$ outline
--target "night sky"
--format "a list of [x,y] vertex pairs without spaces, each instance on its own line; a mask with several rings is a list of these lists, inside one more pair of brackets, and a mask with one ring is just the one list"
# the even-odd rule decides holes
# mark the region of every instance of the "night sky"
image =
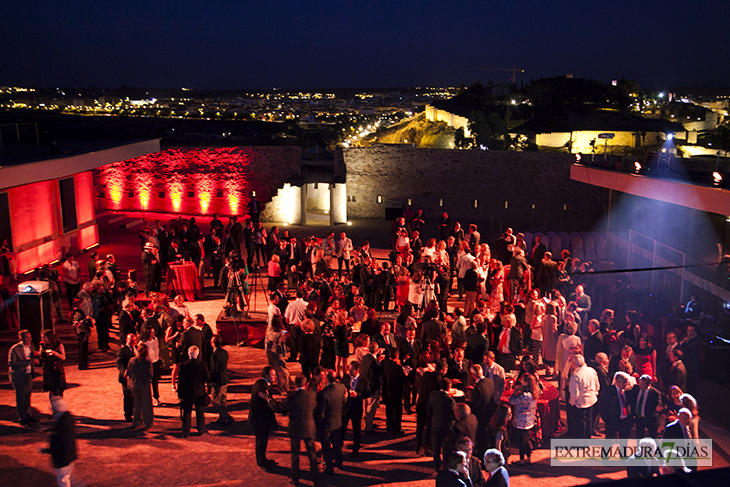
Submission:
[[356,1],[344,0],[167,1],[143,0],[106,1],[10,0],[2,3],[0,18],[0,85],[53,87],[58,86],[142,87],[211,89],[234,88],[332,88],[341,87],[444,86],[481,81],[508,81],[512,72],[491,70],[515,66],[526,71],[517,82],[565,74],[607,81],[624,77],[636,79],[642,87],[662,89],[677,86],[730,86],[730,2],[726,0],[676,1],[629,0],[497,1]]

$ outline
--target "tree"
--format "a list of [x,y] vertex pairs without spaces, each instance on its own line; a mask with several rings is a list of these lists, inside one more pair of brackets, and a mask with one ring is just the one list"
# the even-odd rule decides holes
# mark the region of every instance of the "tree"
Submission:
[[488,115],[481,111],[475,111],[470,114],[469,119],[469,129],[473,136],[475,141],[476,147],[480,148],[484,147],[491,150],[505,150],[509,148],[510,144],[510,138],[506,122],[501,119],[497,113],[491,112]]

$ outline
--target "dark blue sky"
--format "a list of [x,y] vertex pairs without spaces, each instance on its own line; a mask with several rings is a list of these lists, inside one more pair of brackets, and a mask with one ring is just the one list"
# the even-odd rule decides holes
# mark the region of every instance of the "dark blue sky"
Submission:
[[478,80],[507,81],[512,73],[487,68],[524,68],[523,81],[565,74],[607,81],[621,77],[637,79],[642,87],[662,88],[680,85],[730,86],[730,4],[727,0],[675,1],[636,0],[490,1],[456,1],[244,0],[106,1],[11,0],[3,2],[0,17],[0,85],[75,86],[147,86],[163,88],[293,88],[433,86],[468,84]]

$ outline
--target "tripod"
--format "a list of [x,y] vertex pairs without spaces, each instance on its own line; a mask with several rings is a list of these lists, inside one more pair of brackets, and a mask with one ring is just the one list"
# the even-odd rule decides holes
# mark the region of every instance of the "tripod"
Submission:
[[[263,283],[263,279],[260,272],[258,259],[254,257],[249,275],[249,276],[253,276],[252,281],[252,285],[251,296],[249,302],[250,303],[252,299],[255,304],[258,296],[259,285],[265,297],[267,308],[269,304],[269,298]],[[252,309],[249,303],[249,311]]]

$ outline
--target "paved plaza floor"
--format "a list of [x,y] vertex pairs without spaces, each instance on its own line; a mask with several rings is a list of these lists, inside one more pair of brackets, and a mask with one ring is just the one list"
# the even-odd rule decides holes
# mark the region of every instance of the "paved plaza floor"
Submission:
[[[57,326],[57,334],[67,347],[66,375],[69,386],[65,394],[70,411],[77,417],[78,460],[74,464],[73,485],[104,486],[278,486],[287,485],[289,470],[289,442],[286,436],[287,416],[278,416],[280,429],[272,434],[268,456],[280,464],[271,474],[256,468],[253,429],[246,425],[251,388],[266,363],[264,351],[256,348],[229,346],[231,383],[229,387],[229,409],[236,422],[226,428],[210,425],[208,435],[196,436],[195,429],[187,441],[181,438],[180,410],[167,375],[160,385],[162,406],[156,407],[154,425],[149,432],[135,431],[124,420],[121,388],[114,363],[116,342],[109,353],[98,352],[95,332],[92,338],[91,369],[77,370],[75,337],[69,323]],[[13,389],[7,378],[7,350],[17,339],[14,331],[2,331],[0,335],[0,352],[2,356],[2,375],[0,379],[0,486],[42,486],[55,484],[48,456],[39,451],[48,445],[47,429],[51,424],[51,412],[47,393],[42,392],[41,379],[36,379],[31,402],[41,423],[26,429],[17,423]],[[404,414],[404,436],[394,436],[385,432],[384,409],[382,405],[375,421],[381,428],[379,432],[363,435],[363,445],[357,459],[350,456],[351,436],[346,437],[344,467],[333,476],[322,475],[323,485],[342,486],[433,486],[435,475],[430,459],[414,454],[415,414]],[[532,466],[508,466],[513,487],[570,486],[626,477],[625,470],[612,468],[570,468],[549,466],[548,449],[534,451]],[[136,232],[102,227],[100,254],[115,253],[122,267],[141,267]],[[188,303],[192,313],[202,312],[212,325],[222,302],[220,293],[207,292],[210,300]],[[311,485],[306,458],[301,458],[303,485]],[[210,424],[218,416],[209,409],[205,420]],[[715,467],[727,466],[728,462],[719,456]],[[300,372],[299,364],[288,364],[292,373]],[[266,303],[258,302],[253,305],[263,310]],[[305,229],[298,234],[312,234],[311,229]],[[81,258],[82,270],[87,261]]]

